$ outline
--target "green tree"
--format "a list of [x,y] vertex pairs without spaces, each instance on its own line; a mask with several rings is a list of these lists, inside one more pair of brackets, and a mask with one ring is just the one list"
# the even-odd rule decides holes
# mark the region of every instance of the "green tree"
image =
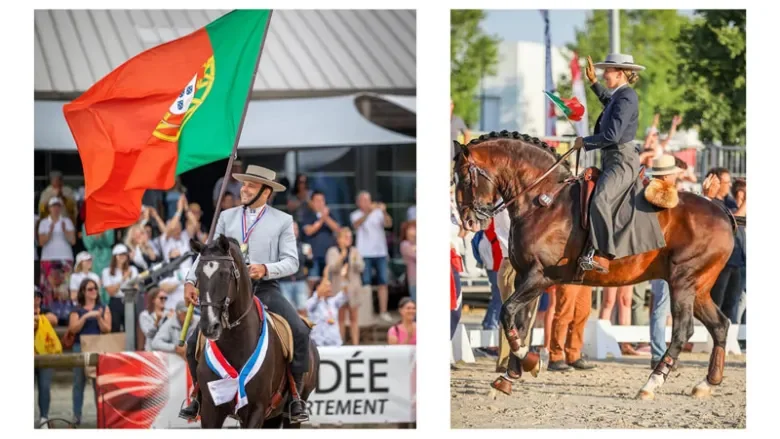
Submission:
[[697,19],[682,29],[679,38],[678,51],[681,61],[679,67],[680,77],[685,78],[687,86],[683,97],[688,103],[684,117],[684,121],[698,128],[701,141],[707,142],[719,141],[727,145],[744,145],[746,132],[746,12],[742,10],[696,10]]
[[[661,113],[661,129],[667,129],[674,115],[683,113],[687,108],[687,104],[683,97],[685,90],[680,84],[678,78],[678,66],[680,62],[677,53],[677,38],[682,28],[690,19],[673,10],[620,10],[620,52],[633,55],[636,63],[646,66],[646,70],[640,72],[640,80],[634,85],[640,101],[638,138],[643,138],[646,129],[651,125],[655,113]],[[603,59],[610,51],[609,36],[609,10],[596,10],[588,17],[584,29],[576,31],[576,44],[569,44],[567,49],[578,52],[582,64],[583,76],[587,88],[590,84],[584,76],[586,59],[589,54],[595,63]],[[593,93],[586,90],[589,124],[591,131],[602,109],[601,105]],[[558,89],[562,96],[569,97],[571,92],[570,80],[558,81]]]
[[475,98],[482,76],[495,75],[498,62],[498,37],[487,35],[478,27],[485,15],[482,10],[451,10],[451,96],[455,106],[455,112],[470,126],[479,119],[479,103]]

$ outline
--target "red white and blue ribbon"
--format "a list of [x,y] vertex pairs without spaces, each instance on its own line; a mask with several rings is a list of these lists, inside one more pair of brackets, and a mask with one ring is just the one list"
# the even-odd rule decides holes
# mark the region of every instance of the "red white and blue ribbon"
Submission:
[[242,243],[245,244],[247,243],[251,234],[258,223],[264,215],[266,210],[266,205],[263,205],[260,212],[255,220],[247,230],[247,226],[246,209],[242,216]]
[[259,371],[263,363],[268,349],[267,320],[264,316],[262,304],[256,296],[254,300],[262,323],[260,339],[256,348],[246,363],[239,372],[227,361],[214,341],[208,339],[205,350],[205,356],[206,362],[210,369],[222,379],[208,382],[208,387],[216,406],[229,402],[235,398],[236,402],[235,412],[248,403],[245,386]]

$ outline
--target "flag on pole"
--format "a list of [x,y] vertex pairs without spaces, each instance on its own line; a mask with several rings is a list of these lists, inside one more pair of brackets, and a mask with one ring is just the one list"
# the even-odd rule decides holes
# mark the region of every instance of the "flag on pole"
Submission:
[[[541,11],[545,24],[545,75],[546,79],[545,84],[545,88],[547,92],[551,93],[555,91],[552,72],[551,47],[549,12],[548,10],[543,10]],[[549,103],[545,106],[546,110],[545,136],[556,136],[556,119],[555,108],[552,103]]]
[[583,137],[589,135],[586,102],[586,97],[583,79],[579,61],[578,54],[574,52],[570,65],[572,80],[572,88],[574,97],[579,99],[583,107],[583,117],[575,123],[576,135]]
[[140,218],[142,193],[148,189],[170,189],[173,185],[175,176],[192,169],[230,156],[235,142],[271,16],[271,10],[235,10],[190,34],[140,53],[108,74],[75,100],[65,105],[63,111],[77,146],[85,175],[86,227],[87,234],[97,234],[109,229],[130,226]]
[[576,97],[572,97],[571,99],[562,99],[555,95],[545,90],[544,92],[553,107],[553,114],[555,108],[558,108],[568,120],[578,122],[582,120],[585,111],[584,107]]

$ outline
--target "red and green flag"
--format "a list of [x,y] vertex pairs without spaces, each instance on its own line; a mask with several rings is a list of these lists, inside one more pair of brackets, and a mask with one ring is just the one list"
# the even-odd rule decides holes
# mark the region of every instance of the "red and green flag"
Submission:
[[145,51],[127,61],[99,81],[78,98],[64,106],[64,114],[78,148],[85,176],[86,230],[90,235],[114,228],[126,227],[138,221],[141,211],[141,199],[146,189],[168,189],[173,186],[175,176],[203,165],[229,157],[236,141],[271,16],[271,10],[237,10],[229,13],[193,33]]
[[575,121],[580,121],[585,113],[585,108],[575,96],[570,99],[562,99],[555,95],[547,91],[544,91],[545,94],[556,107],[565,115],[568,120]]

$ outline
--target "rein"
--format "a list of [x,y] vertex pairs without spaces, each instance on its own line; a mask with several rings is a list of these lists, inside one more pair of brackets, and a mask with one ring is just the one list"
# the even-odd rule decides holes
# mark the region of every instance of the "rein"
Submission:
[[[472,209],[476,215],[485,218],[491,218],[498,214],[507,208],[523,194],[534,188],[553,172],[575,149],[570,149],[560,157],[548,170],[535,180],[531,184],[515,195],[507,203],[503,198],[496,204],[490,207],[472,206]],[[478,186],[478,176],[480,175],[495,186],[497,186],[486,171],[475,164],[470,156],[467,156],[469,169],[468,171],[471,178],[472,199],[476,199],[476,189]],[[552,201],[548,196],[543,195],[545,204]],[[579,149],[577,149],[578,153],[579,156]]]
[[[209,302],[200,302],[199,305],[201,308],[206,307],[212,307],[221,310],[221,323],[224,329],[229,330],[237,327],[248,314],[254,306],[254,302],[251,301],[245,312],[236,320],[232,323],[229,322],[229,306],[231,302],[229,295],[223,303]],[[209,256],[201,257],[200,261],[203,262],[215,261],[219,264],[222,261],[227,261],[231,263],[232,267],[232,276],[235,280],[237,292],[240,290],[240,272],[237,267],[234,259],[230,255],[226,256]]]

